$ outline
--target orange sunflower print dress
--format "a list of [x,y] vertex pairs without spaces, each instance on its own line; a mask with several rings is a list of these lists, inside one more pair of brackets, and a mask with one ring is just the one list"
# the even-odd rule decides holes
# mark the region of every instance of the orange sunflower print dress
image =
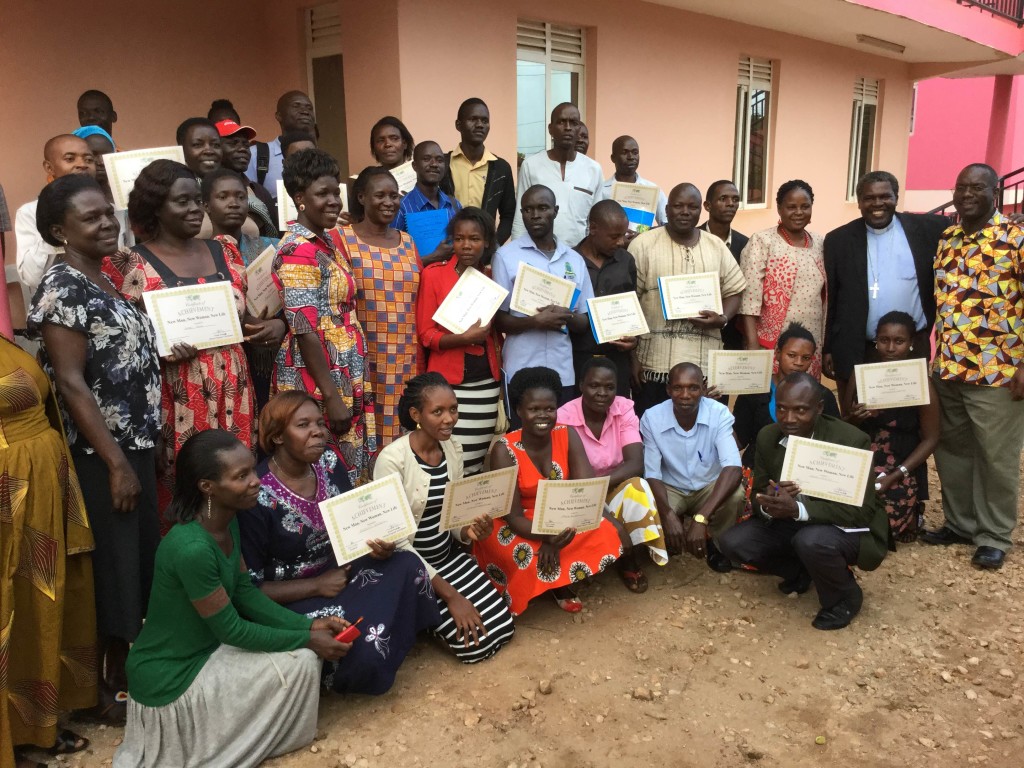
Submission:
[[[560,563],[554,571],[548,572],[538,570],[540,542],[518,536],[505,522],[499,521],[489,537],[474,544],[473,552],[482,567],[515,616],[523,613],[531,599],[549,590],[577,583],[604,570],[615,562],[622,553],[621,541],[614,525],[606,519],[602,519],[600,526],[592,531],[577,533],[571,543],[560,551]],[[551,478],[543,478],[521,444],[521,430],[510,432],[498,441],[495,450],[505,449],[518,467],[518,484],[524,516],[531,521],[533,517],[539,481],[543,479],[570,479],[568,474],[569,428],[558,423],[552,430]]]

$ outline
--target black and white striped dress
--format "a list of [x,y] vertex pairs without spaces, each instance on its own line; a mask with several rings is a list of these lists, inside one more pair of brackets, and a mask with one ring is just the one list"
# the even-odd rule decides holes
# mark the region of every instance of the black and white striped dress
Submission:
[[464,472],[466,476],[481,472],[487,451],[493,438],[497,417],[500,388],[498,382],[489,376],[485,378],[453,386],[459,408],[459,419],[453,431],[453,438],[459,442],[463,449]]
[[513,617],[504,601],[474,559],[463,551],[450,531],[440,531],[441,509],[445,488],[449,479],[447,464],[443,456],[440,466],[431,466],[416,456],[419,466],[431,476],[426,506],[413,541],[414,548],[450,585],[473,604],[480,615],[487,631],[487,637],[480,637],[480,645],[466,647],[457,637],[457,628],[444,600],[437,598],[442,622],[434,631],[443,638],[462,663],[474,663],[489,658],[511,639],[515,630]]

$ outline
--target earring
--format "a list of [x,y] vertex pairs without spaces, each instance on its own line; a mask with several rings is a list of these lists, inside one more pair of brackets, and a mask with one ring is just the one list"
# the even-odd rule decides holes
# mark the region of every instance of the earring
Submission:
[[416,430],[420,430],[421,428],[421,426],[419,422],[417,422],[416,425]]
[[207,507],[206,516],[208,521],[212,519],[212,499],[208,495],[207,500]]
[[305,210],[305,206],[304,204],[300,204],[298,207],[299,212],[300,211],[304,211]]
[[66,247],[68,244],[67,238],[63,240],[63,245]]
[[909,348],[909,351],[913,351],[914,349],[915,348],[911,345]]

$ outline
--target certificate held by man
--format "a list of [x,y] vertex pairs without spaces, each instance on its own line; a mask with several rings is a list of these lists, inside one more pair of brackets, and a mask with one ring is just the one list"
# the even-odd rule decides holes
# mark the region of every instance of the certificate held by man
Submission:
[[854,370],[857,389],[857,399],[870,409],[880,409],[927,405],[930,401],[927,362],[921,358],[871,364],[856,365]]
[[582,480],[539,480],[531,531],[536,534],[557,535],[569,527],[578,531],[589,531],[599,527],[603,513],[608,490],[609,476]]
[[270,245],[246,267],[247,281],[247,292],[246,297],[247,307],[251,315],[258,318],[270,318],[275,316],[281,309],[283,305],[281,294],[273,279],[273,263],[276,253],[276,246]]
[[534,316],[541,308],[552,305],[567,308],[573,307],[578,288],[575,282],[551,275],[545,271],[520,261],[513,288],[510,308],[527,316]]
[[223,281],[163,289],[142,293],[145,307],[156,331],[158,351],[163,356],[171,354],[173,345],[181,343],[188,344],[200,350],[240,343],[244,340],[231,283]]
[[664,316],[666,320],[675,320],[699,317],[702,310],[709,310],[722,315],[723,309],[719,272],[682,274],[659,278],[659,288]]
[[507,295],[508,291],[479,271],[471,267],[466,269],[431,318],[441,326],[456,334],[462,334],[478,321],[484,326],[491,321]]
[[414,534],[416,530],[416,523],[403,488],[400,475],[395,473],[330,499],[320,502],[319,506],[338,564],[343,565],[372,551],[366,541],[379,539],[388,542],[400,541]]
[[588,315],[595,340],[600,344],[628,337],[635,337],[649,333],[649,329],[636,293],[632,292],[608,295],[587,300]]
[[416,173],[412,165],[411,160],[392,169],[390,172],[395,179],[398,185],[399,191],[403,196],[415,187],[417,180]]
[[798,485],[802,494],[855,506],[861,506],[874,463],[874,452],[791,435],[788,439],[780,481],[793,481]]
[[650,229],[654,225],[660,191],[658,187],[643,184],[616,182],[612,184],[611,199],[620,203],[626,213],[630,232],[641,233]]
[[184,155],[182,146],[172,146],[110,153],[102,156],[115,208],[119,210],[126,210],[128,206],[128,197],[138,176],[144,168],[154,161],[160,159],[168,159],[184,164]]
[[769,350],[748,351],[744,350],[709,350],[708,374],[708,387],[717,387],[723,395],[758,394],[770,391],[773,362],[773,353]]
[[488,515],[492,518],[504,517],[509,513],[514,495],[518,472],[517,465],[471,476],[452,481],[447,484],[442,505],[440,531],[458,529],[471,524],[479,516]]

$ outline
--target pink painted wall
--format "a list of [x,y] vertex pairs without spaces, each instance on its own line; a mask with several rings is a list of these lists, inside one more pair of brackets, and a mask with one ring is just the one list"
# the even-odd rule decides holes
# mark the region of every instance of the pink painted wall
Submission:
[[935,28],[952,32],[962,37],[997,49],[1015,56],[1024,50],[1024,30],[1018,28],[1014,22],[997,17],[981,9],[962,5],[953,0],[844,0],[850,3],[907,18]]

